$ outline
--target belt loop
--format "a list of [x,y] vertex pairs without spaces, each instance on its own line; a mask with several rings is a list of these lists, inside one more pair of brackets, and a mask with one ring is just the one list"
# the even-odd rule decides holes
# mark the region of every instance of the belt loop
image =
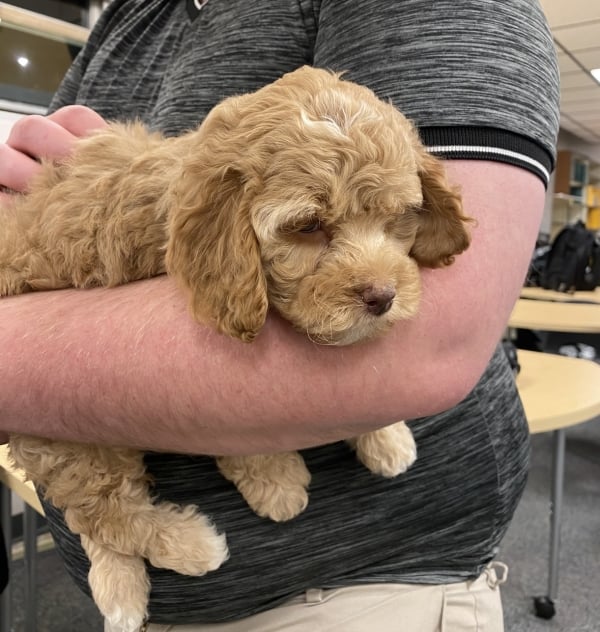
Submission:
[[488,585],[490,588],[494,589],[503,584],[507,581],[509,571],[508,567],[505,563],[497,561],[492,561],[486,568],[485,572]]
[[314,589],[309,589],[305,591],[305,603],[311,604],[320,603],[323,599],[323,589],[312,588]]

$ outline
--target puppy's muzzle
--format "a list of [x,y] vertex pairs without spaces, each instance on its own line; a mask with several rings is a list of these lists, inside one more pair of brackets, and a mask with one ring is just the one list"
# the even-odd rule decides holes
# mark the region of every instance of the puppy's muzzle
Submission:
[[394,287],[390,285],[373,285],[365,288],[360,291],[360,296],[368,312],[376,316],[380,316],[389,311],[392,306],[396,293]]

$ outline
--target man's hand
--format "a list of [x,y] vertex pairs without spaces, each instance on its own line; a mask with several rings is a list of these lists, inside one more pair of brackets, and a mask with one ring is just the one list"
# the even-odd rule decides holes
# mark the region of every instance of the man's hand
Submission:
[[[27,116],[20,119],[13,125],[6,143],[0,144],[0,207],[8,202],[13,192],[23,193],[27,191],[31,179],[40,171],[40,159],[60,160],[69,154],[76,139],[86,135],[91,131],[106,126],[105,120],[92,110],[83,106],[74,105],[63,107],[47,117],[36,115]],[[0,444],[8,442],[8,434],[0,432]]]
[[63,107],[47,117],[36,115],[23,117],[14,124],[5,144],[0,144],[0,206],[6,203],[12,192],[26,192],[32,179],[40,170],[40,159],[60,160],[69,154],[76,139],[86,135],[91,131],[105,126],[107,122],[94,111],[84,106],[74,105]]

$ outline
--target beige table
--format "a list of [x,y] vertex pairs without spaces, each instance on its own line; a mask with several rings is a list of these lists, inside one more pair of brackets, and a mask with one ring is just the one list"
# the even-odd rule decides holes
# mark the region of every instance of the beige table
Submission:
[[519,298],[509,319],[509,327],[545,331],[577,333],[596,334],[600,333],[600,303],[582,303],[571,301],[554,301]]
[[591,302],[600,304],[600,286],[593,291],[579,291],[572,294],[545,289],[537,287],[524,287],[521,291],[521,297],[531,299],[555,301],[568,302]]
[[517,379],[517,384],[527,417],[531,433],[549,432],[566,428],[600,416],[600,365],[592,361],[533,351],[518,350],[518,358],[522,369]]
[[43,515],[43,509],[33,485],[31,482],[26,482],[22,471],[15,471],[9,463],[8,456],[8,450],[6,445],[0,445],[0,482],[16,493],[29,506],[34,509],[39,513]]
[[[37,627],[36,606],[36,583],[37,513],[43,514],[42,506],[32,484],[25,481],[22,472],[14,470],[8,460],[7,446],[0,445],[0,521],[5,538],[10,560],[10,555],[12,539],[11,526],[11,492],[17,494],[25,502],[25,509],[23,515],[23,531],[25,574],[24,599],[27,606],[25,610],[25,632],[36,632]],[[0,597],[0,632],[10,632],[12,616],[11,609],[11,587],[10,582]]]
[[573,358],[547,353],[519,350],[518,357],[521,368],[517,384],[524,407],[531,433],[553,432],[552,478],[550,512],[550,545],[547,595],[534,598],[535,613],[542,618],[552,618],[555,613],[555,604],[558,594],[558,586],[560,543],[560,526],[563,496],[566,428],[590,420],[600,415],[600,364],[585,359]]

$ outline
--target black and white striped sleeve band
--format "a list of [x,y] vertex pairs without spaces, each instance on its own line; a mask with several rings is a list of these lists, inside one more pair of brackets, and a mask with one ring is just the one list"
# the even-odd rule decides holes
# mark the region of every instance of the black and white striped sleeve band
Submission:
[[507,163],[527,169],[539,177],[547,188],[553,166],[553,157],[538,144],[518,134],[494,128],[472,127],[431,127],[420,129],[420,135],[427,149],[433,154],[442,158],[451,159],[466,159],[489,160]]

